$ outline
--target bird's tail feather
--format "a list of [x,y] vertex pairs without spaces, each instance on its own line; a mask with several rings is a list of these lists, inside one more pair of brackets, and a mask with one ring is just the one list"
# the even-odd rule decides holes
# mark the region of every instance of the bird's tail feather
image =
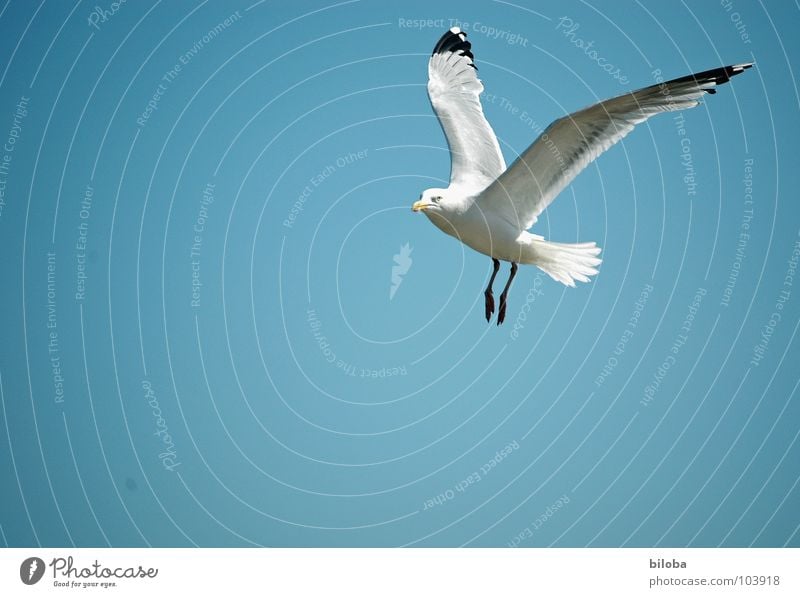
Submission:
[[575,281],[588,282],[589,277],[598,273],[596,267],[603,261],[597,257],[601,253],[601,248],[597,247],[595,242],[573,244],[557,243],[532,236],[529,242],[529,254],[526,262],[537,266],[555,280],[571,287],[575,287]]

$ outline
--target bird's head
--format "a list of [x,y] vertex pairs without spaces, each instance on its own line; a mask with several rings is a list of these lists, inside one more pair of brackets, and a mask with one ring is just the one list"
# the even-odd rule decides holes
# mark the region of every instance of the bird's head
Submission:
[[418,200],[412,206],[413,212],[424,211],[431,213],[436,213],[446,208],[447,202],[447,189],[432,188],[424,191]]

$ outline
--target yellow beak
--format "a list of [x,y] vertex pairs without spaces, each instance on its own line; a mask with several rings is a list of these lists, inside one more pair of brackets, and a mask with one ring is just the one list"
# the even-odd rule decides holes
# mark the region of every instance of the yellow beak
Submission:
[[415,202],[412,206],[412,211],[416,212],[421,211],[429,207],[429,204],[424,202],[422,200]]

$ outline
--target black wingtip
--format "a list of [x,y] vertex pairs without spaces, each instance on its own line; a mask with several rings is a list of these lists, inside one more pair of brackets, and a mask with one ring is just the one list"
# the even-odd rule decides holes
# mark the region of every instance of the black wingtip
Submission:
[[[740,64],[730,65],[697,73],[671,81],[670,83],[694,82],[701,86],[710,83],[717,85],[725,84],[733,77],[752,67],[754,63],[742,63]],[[704,91],[710,94],[716,93],[715,88],[704,89]]]
[[723,78],[720,82],[725,83],[729,81],[732,77],[737,75],[752,67],[754,63],[742,63],[740,64],[732,65],[724,67],[717,70],[723,70],[725,74]]
[[437,43],[434,48],[432,55],[441,54],[452,52],[467,57],[474,62],[474,57],[471,51],[471,43],[466,39],[467,34],[457,27],[453,27],[444,34],[442,36]]

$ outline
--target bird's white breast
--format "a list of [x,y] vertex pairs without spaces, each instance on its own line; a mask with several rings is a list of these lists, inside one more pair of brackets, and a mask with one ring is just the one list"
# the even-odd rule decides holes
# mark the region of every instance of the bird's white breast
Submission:
[[494,213],[481,211],[474,202],[469,208],[462,212],[448,212],[440,213],[426,210],[426,214],[433,223],[444,232],[456,238],[476,251],[491,257],[511,262],[522,262],[528,244],[524,242],[524,234]]

